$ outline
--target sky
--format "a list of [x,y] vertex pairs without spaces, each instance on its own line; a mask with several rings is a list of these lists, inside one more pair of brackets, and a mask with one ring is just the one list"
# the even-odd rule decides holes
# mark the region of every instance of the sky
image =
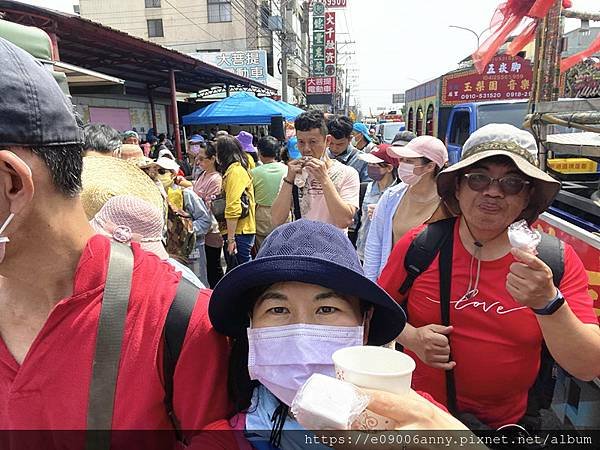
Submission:
[[[456,68],[458,63],[476,49],[477,39],[473,33],[449,27],[453,25],[469,28],[479,34],[488,28],[493,13],[502,0],[347,0],[348,8],[337,10],[337,36],[339,53],[338,59],[351,69],[349,80],[351,91],[351,104],[358,102],[363,112],[368,113],[370,108],[375,114],[378,107],[392,109],[392,94],[404,92],[414,86],[437,77]],[[30,0],[24,2],[72,13],[73,0]],[[573,0],[573,10],[598,11],[599,0]],[[567,31],[579,27],[579,21],[568,18]]]

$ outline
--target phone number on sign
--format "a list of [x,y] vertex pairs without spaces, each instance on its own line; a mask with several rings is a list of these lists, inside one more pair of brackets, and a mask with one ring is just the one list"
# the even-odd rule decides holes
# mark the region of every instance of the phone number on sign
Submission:
[[508,92],[506,93],[494,92],[492,93],[466,94],[461,94],[460,99],[463,100],[496,100],[508,98],[529,98],[529,92]]

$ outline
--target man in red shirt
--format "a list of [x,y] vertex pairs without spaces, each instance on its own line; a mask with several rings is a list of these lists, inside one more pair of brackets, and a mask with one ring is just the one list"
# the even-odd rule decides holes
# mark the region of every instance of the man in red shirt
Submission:
[[406,300],[409,322],[398,340],[418,362],[413,377],[413,388],[431,393],[436,400],[446,404],[447,399],[445,371],[454,370],[457,411],[473,414],[484,423],[494,428],[517,422],[524,416],[530,389],[539,370],[542,339],[546,344],[557,363],[577,378],[591,380],[600,373],[600,330],[587,289],[588,281],[583,264],[569,244],[564,248],[564,273],[560,286],[554,286],[551,269],[540,259],[532,254],[512,247],[508,238],[507,226],[522,218],[530,224],[549,206],[560,187],[559,183],[537,168],[537,146],[531,134],[508,125],[491,124],[475,132],[464,145],[461,162],[443,171],[437,181],[439,195],[458,216],[454,226],[450,300],[450,326],[441,326],[439,254],[429,268],[416,278],[405,300],[398,291],[405,278],[404,259],[410,244],[424,227],[412,230],[397,243],[378,282],[397,301]]
[[[82,164],[82,135],[69,100],[65,97],[47,69],[16,46],[0,37],[0,93],[0,196],[0,429],[54,430],[85,430],[94,355],[110,250],[109,239],[93,234],[79,199]],[[134,264],[129,301],[125,321],[112,418],[112,430],[173,430],[163,402],[165,395],[162,366],[164,322],[181,277],[170,266],[133,244]],[[207,316],[208,291],[201,291],[191,316],[174,376],[174,409],[184,430],[200,430],[212,422],[227,417],[229,406],[225,385],[228,353],[226,339],[214,331]],[[159,447],[168,448],[176,443],[174,432],[171,437]]]

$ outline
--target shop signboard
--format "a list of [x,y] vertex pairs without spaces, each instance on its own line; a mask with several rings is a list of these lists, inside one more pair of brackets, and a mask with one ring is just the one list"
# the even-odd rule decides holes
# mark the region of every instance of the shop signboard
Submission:
[[325,12],[325,28],[324,32],[325,36],[325,53],[324,57],[325,61],[325,74],[328,76],[335,76],[336,72],[336,34],[335,30],[336,16],[336,12]]
[[320,2],[314,2],[311,0],[309,0],[308,3],[313,5],[313,12],[315,7],[319,4],[323,4],[325,8],[346,8],[347,6],[347,0],[320,0]]
[[323,94],[331,94],[335,93],[336,89],[336,77],[309,77],[306,81],[306,95]]
[[312,52],[312,74],[316,76],[325,76],[325,58],[326,36],[326,19],[325,4],[322,2],[315,2],[313,5],[313,14],[312,21],[313,29]]
[[241,76],[263,83],[267,83],[267,55],[265,50],[247,50],[245,51],[221,52],[208,52],[192,54],[195,57],[205,62]]
[[531,62],[520,57],[511,57],[507,55],[501,55],[493,58],[487,66],[483,73],[479,74],[474,68],[464,71],[447,74],[442,77],[441,106],[449,106],[461,103],[487,101],[521,100],[529,98],[532,91],[533,75]]

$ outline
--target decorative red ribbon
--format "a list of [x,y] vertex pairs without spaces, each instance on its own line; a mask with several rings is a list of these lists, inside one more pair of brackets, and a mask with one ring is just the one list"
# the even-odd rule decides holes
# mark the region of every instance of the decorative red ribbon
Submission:
[[[479,73],[483,72],[490,61],[495,55],[510,35],[516,29],[526,20],[530,21],[521,35],[518,36],[510,45],[507,53],[512,56],[516,55],[520,51],[534,38],[537,27],[537,22],[530,19],[536,19],[545,17],[552,6],[555,0],[508,0],[497,8],[490,24],[491,34],[473,54],[472,57],[476,68]],[[563,6],[566,8],[571,7],[570,0],[563,0]]]
[[565,72],[572,67],[586,58],[591,56],[597,52],[600,52],[600,34],[592,43],[589,48],[585,50],[565,58],[561,62],[561,72]]

